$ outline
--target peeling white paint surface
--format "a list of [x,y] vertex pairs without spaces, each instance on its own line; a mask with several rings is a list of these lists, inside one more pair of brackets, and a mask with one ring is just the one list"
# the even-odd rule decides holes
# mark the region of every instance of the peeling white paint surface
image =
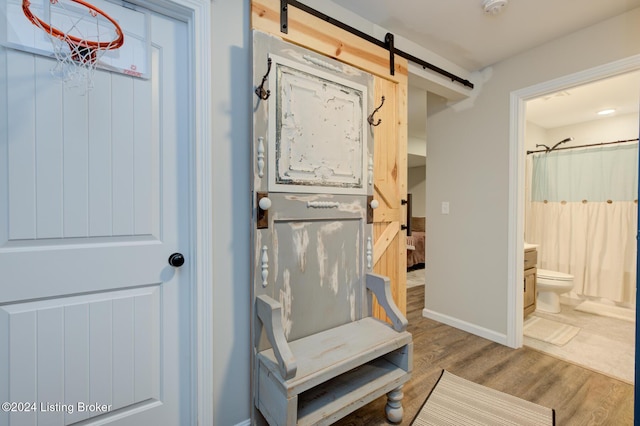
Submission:
[[262,252],[261,249],[263,245],[262,242],[262,232],[257,232],[255,233],[255,237],[256,239],[254,245],[254,254],[255,256],[254,261],[254,265],[260,265],[260,261]]
[[308,62],[314,65],[339,73],[343,73],[343,69],[326,61],[319,58],[314,57],[310,55],[303,55],[303,59]]
[[280,101],[278,112],[280,129],[279,148],[276,152],[276,180],[280,183],[358,187],[362,186],[363,135],[361,130],[363,101],[361,92],[280,64],[278,76]]
[[336,76],[344,72],[340,67],[310,56],[304,56],[300,59],[310,65],[305,65],[273,55],[276,72],[272,90],[275,94],[275,104],[270,108],[269,125],[273,136],[270,140],[270,152],[274,153],[271,161],[273,174],[269,182],[270,190],[276,190],[281,185],[288,187],[296,186],[298,192],[333,192],[365,194],[367,174],[367,134],[366,130],[367,86]]
[[298,225],[292,223],[293,237],[293,243],[294,249],[298,259],[298,265],[301,271],[305,272],[306,261],[306,257],[309,244],[309,237],[308,232],[304,224],[296,224]]
[[[279,267],[280,262],[279,251],[279,245],[278,232],[271,232],[272,240],[272,249],[273,257],[274,261],[272,262],[273,266],[273,270],[272,272],[274,277],[278,277]],[[275,227],[275,220],[269,225]]]
[[302,54],[291,49],[284,49],[280,52],[291,58],[300,62],[304,62],[324,68],[346,76],[355,77],[366,75],[367,74],[358,69],[348,65],[337,62],[334,64],[326,60],[319,57],[315,57],[308,54]]
[[[360,274],[361,268],[360,262],[361,258],[360,249],[361,243],[360,228],[357,229],[354,245],[356,251],[355,255],[356,263],[356,270],[358,274]],[[370,226],[372,225],[367,225]]]
[[349,295],[350,312],[350,316],[352,322],[357,320],[356,313],[356,297],[355,292],[353,289]]
[[302,195],[296,194],[291,194],[284,197],[288,200],[295,201],[299,201],[305,203],[314,202],[320,200],[328,200],[333,199],[333,195],[323,194]]
[[281,312],[281,320],[286,338],[288,339],[293,326],[292,315],[292,310],[293,298],[290,280],[290,272],[287,268],[283,274],[283,285],[279,293],[279,301],[282,307]]
[[324,225],[317,231],[317,257],[319,268],[320,279],[319,280],[321,288],[324,286],[324,281],[327,274],[329,265],[326,265],[329,256],[328,249],[325,245],[325,241],[330,235],[339,231],[343,228],[343,223],[335,221],[337,222],[331,222]]
[[339,281],[339,266],[337,261],[335,262],[331,270],[330,277],[330,282],[331,290],[333,291],[334,295],[338,294],[340,282]]
[[351,203],[340,203],[339,208],[340,211],[348,212],[353,213],[363,213],[367,210],[362,206],[362,203],[356,200]]

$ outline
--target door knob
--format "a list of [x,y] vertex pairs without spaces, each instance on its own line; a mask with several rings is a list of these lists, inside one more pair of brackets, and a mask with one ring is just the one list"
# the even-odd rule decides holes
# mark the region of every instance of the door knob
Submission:
[[174,267],[180,267],[184,264],[185,260],[184,256],[180,253],[174,253],[169,256],[168,261],[169,265],[173,266]]
[[258,204],[261,209],[266,211],[267,210],[270,208],[271,208],[272,204],[271,200],[267,197],[264,197],[260,199]]

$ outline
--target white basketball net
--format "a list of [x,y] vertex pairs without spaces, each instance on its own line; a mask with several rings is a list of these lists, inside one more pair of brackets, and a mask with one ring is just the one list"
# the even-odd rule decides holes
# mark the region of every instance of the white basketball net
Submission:
[[[110,49],[117,48],[116,43],[118,36],[115,26],[105,17],[92,8],[91,5],[86,6],[70,0],[33,0],[30,10],[36,16],[52,28],[48,29],[38,21],[31,21],[47,35],[50,40],[57,64],[51,69],[51,73],[65,82],[67,86],[81,88],[86,92],[93,88],[93,76],[101,57]],[[101,43],[99,48],[78,41],[78,39]],[[41,8],[35,3],[40,1],[44,1]],[[55,33],[54,28],[59,32]]]

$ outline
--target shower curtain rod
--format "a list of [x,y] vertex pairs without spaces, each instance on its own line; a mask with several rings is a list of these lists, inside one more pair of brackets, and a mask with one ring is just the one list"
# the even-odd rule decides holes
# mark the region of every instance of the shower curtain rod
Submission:
[[[565,147],[556,148],[552,151],[566,150],[569,149],[589,147],[615,144],[629,142],[639,141],[639,138],[634,138],[636,139],[621,140],[609,142],[598,143],[581,145]],[[552,152],[545,149],[538,150],[528,151],[525,153],[528,155],[533,153],[548,152]]]

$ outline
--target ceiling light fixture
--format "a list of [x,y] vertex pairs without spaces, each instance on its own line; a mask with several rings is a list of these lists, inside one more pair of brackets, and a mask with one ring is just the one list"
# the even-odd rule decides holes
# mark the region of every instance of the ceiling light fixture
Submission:
[[491,15],[496,15],[500,13],[508,4],[508,0],[483,0],[482,5],[484,12]]
[[613,109],[603,109],[605,110],[598,111],[597,114],[600,115],[608,115],[612,114],[617,110]]

